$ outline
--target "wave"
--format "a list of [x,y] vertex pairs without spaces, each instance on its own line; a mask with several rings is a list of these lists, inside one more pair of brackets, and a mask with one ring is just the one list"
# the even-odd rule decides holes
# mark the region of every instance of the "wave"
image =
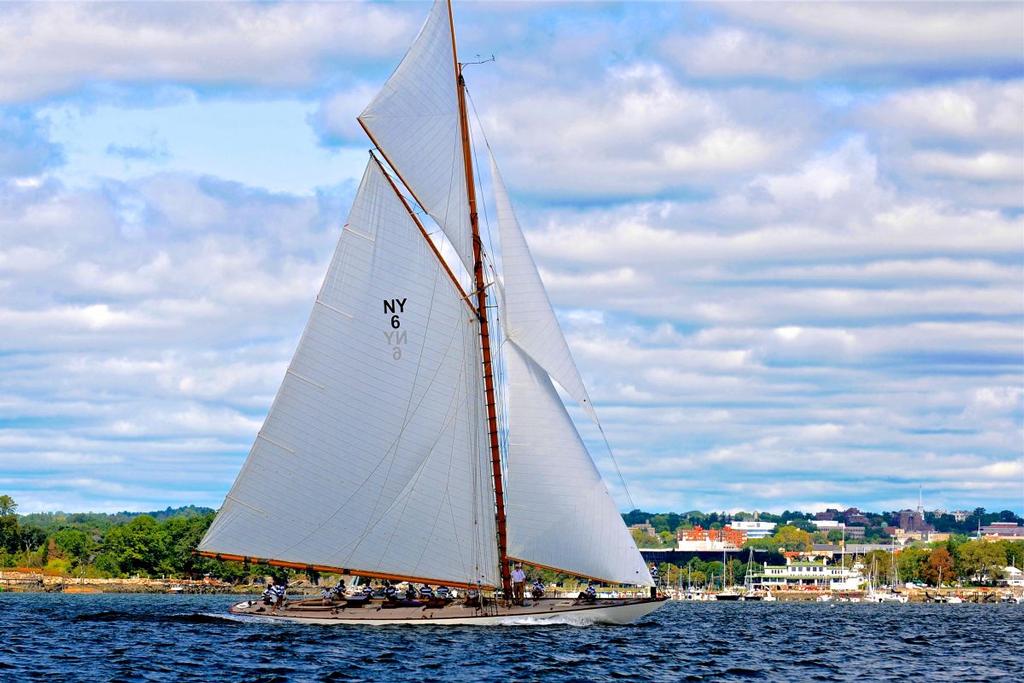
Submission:
[[80,614],[73,617],[72,621],[79,622],[122,622],[165,623],[176,623],[199,624],[222,623],[230,620],[227,615],[219,615],[207,613],[169,614],[149,614],[121,611],[103,611],[101,612]]

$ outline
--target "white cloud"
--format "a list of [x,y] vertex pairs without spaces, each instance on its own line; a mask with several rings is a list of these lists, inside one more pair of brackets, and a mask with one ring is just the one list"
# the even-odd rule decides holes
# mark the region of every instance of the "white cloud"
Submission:
[[770,167],[814,138],[813,126],[781,124],[770,116],[759,117],[750,102],[757,101],[767,110],[785,105],[797,121],[811,118],[801,111],[814,106],[798,98],[744,89],[722,93],[683,86],[656,63],[609,69],[599,82],[586,82],[574,88],[526,84],[511,74],[511,82],[483,81],[480,101],[489,103],[480,111],[484,128],[511,182],[536,194],[551,196],[619,197],[654,193],[688,187],[705,187],[722,179]]
[[890,134],[897,132],[917,140],[950,139],[967,143],[987,142],[1008,143],[1020,146],[1024,135],[1024,83],[1018,80],[1006,82],[979,81],[978,80],[896,90],[879,100],[864,107],[860,116],[869,124],[882,128]]
[[704,77],[766,77],[800,81],[821,76],[856,75],[885,79],[913,69],[948,70],[982,70],[986,67],[1020,64],[1020,47],[1024,41],[1024,12],[1019,5],[1008,3],[892,3],[865,2],[845,3],[728,3],[715,7],[729,18],[730,23],[712,26],[706,33],[694,35],[681,33],[665,38],[661,49],[689,74]]
[[4,6],[0,23],[0,102],[22,101],[64,91],[93,82],[137,82],[182,81],[213,84],[230,83],[278,86],[310,85],[321,61],[330,56],[355,60],[389,54],[412,36],[416,22],[408,13],[395,8],[359,3],[210,4],[204,3],[157,5],[47,3]]
[[963,155],[937,151],[914,153],[908,162],[923,176],[958,177],[974,180],[991,181],[1004,181],[1018,183],[1024,180],[1024,155],[993,152],[983,152],[979,154]]

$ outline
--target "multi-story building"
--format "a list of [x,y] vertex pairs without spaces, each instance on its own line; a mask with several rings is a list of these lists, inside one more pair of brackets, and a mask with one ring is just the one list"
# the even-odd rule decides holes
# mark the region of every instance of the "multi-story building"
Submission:
[[1024,528],[1015,522],[996,522],[981,527],[980,537],[993,539],[1014,538],[1020,538],[1024,539]]
[[745,532],[747,539],[754,539],[765,538],[773,535],[777,525],[773,522],[751,521],[733,521],[730,526],[733,530]]
[[863,526],[865,527],[871,525],[868,519],[858,508],[852,507],[844,511],[843,515],[843,519],[848,526]]
[[893,525],[904,531],[915,532],[927,532],[934,531],[934,527],[926,523],[921,510],[914,510],[906,509],[897,513],[893,520]]
[[741,549],[747,538],[746,532],[734,529],[729,524],[719,530],[711,529],[704,530],[699,524],[690,529],[681,529],[677,531],[677,550],[684,551],[733,550]]
[[951,513],[957,523],[961,523],[965,521],[973,514],[971,511],[963,510],[956,510]]

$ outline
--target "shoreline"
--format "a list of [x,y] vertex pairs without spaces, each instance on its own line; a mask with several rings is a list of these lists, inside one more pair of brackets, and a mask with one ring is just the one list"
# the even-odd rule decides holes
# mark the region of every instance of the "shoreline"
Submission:
[[[175,579],[163,578],[157,579],[137,577],[127,578],[88,578],[54,575],[19,568],[0,570],[0,592],[22,593],[109,594],[231,594],[248,595],[262,593],[263,584],[233,584],[213,579]],[[308,595],[319,594],[319,586],[292,585],[289,592],[295,595]]]

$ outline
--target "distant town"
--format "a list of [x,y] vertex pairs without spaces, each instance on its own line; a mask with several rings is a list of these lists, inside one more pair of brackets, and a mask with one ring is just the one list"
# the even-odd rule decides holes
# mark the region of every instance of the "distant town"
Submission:
[[920,503],[916,508],[871,513],[854,507],[806,512],[788,510],[780,514],[751,512],[720,512],[652,513],[636,510],[622,515],[645,559],[658,567],[665,589],[680,599],[807,599],[853,601],[962,601],[1021,600],[1024,593],[1024,518],[1009,510],[989,512],[982,508],[955,510],[926,510]]
[[913,541],[934,542],[947,541],[952,534],[972,538],[1024,540],[1024,519],[1012,511],[989,512],[982,508],[949,511],[944,509],[927,511],[919,506],[914,509],[875,513],[852,507],[843,510],[832,508],[817,512],[785,511],[780,514],[749,512],[726,513],[722,512],[651,513],[638,510],[625,513],[623,517],[639,547],[700,551],[741,549],[750,541],[758,541],[771,537],[779,527],[791,526],[811,534],[813,542],[819,544],[870,545],[903,546]]

